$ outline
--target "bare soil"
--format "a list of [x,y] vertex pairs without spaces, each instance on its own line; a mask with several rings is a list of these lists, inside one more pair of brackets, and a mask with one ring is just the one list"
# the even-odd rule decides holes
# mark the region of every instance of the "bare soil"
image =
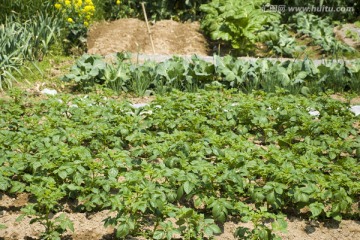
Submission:
[[[88,53],[106,55],[118,52],[126,51],[134,53],[142,53],[153,54],[151,43],[147,30],[146,23],[138,19],[122,19],[111,22],[101,22],[94,25],[90,30],[88,38]],[[200,31],[200,26],[198,22],[185,23],[181,23],[170,20],[162,20],[150,25],[156,55],[157,54],[174,54],[189,55],[193,54],[208,55],[207,41],[203,34]]]
[[[340,224],[334,221],[318,222],[309,222],[298,217],[290,217],[287,219],[288,229],[287,233],[276,233],[285,240],[351,240],[360,239],[360,221],[348,220],[343,220]],[[20,223],[16,220],[21,214],[20,209],[26,205],[29,201],[29,195],[24,193],[13,197],[4,194],[0,194],[0,224],[6,225],[6,229],[0,230],[0,239],[8,240],[33,239],[39,238],[41,232],[44,231],[44,227],[37,223],[30,224],[31,218],[26,216]],[[64,210],[64,212],[74,224],[75,233],[69,232],[65,233],[63,239],[83,240],[108,239],[115,239],[114,228],[110,227],[105,228],[103,220],[110,216],[115,217],[116,213],[106,210],[90,214],[72,212],[67,206]],[[253,224],[247,223],[241,223],[229,221],[222,225],[223,233],[214,238],[218,240],[231,240],[235,239],[233,234],[238,227],[246,227],[251,228]],[[145,239],[140,237],[134,238],[130,237],[126,239],[142,240]]]

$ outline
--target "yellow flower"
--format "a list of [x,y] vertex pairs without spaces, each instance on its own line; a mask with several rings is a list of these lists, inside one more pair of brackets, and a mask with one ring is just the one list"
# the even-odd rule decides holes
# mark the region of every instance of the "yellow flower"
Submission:
[[85,3],[88,5],[93,5],[92,0],[85,0]]
[[71,4],[70,0],[65,0],[65,4],[66,6],[70,6]]
[[93,6],[85,6],[83,10],[84,13],[89,13],[87,14],[95,12],[95,7]]
[[120,5],[120,0],[117,0],[116,3],[118,5]]
[[61,4],[57,3],[56,5],[55,3],[55,8],[57,9],[61,9]]
[[69,23],[73,23],[73,19],[72,18],[68,18],[67,20]]
[[85,21],[84,24],[84,26],[88,27],[89,25],[89,23]]

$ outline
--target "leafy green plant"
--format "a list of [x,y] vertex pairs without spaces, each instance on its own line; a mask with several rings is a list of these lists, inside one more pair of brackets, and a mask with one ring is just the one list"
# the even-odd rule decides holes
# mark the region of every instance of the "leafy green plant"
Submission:
[[200,9],[206,14],[201,23],[202,29],[214,40],[222,40],[231,43],[231,46],[242,54],[247,54],[255,48],[255,43],[271,39],[274,37],[272,32],[267,31],[264,27],[272,22],[279,20],[280,16],[279,14],[272,12],[263,12],[261,6],[269,1],[264,0],[248,1],[241,1],[241,2],[234,0],[230,1],[218,0],[214,0],[207,4],[202,5]]
[[355,61],[351,63],[341,63],[333,61],[328,61],[316,66],[314,62],[308,59],[293,61],[278,62],[267,60],[245,61],[228,56],[224,57],[214,56],[214,63],[206,62],[195,55],[189,61],[179,57],[174,57],[161,63],[149,62],[139,65],[128,62],[118,54],[118,60],[108,64],[99,56],[84,55],[73,67],[70,74],[65,75],[62,79],[66,81],[76,81],[78,87],[87,91],[96,84],[101,84],[111,88],[116,91],[134,92],[138,95],[150,94],[154,91],[159,94],[164,94],[174,89],[192,92],[213,86],[237,89],[244,92],[250,92],[261,89],[267,92],[275,92],[278,87],[283,88],[294,94],[307,94],[331,90],[342,92],[350,91],[354,92],[358,91],[359,63]]
[[2,13],[0,17],[0,23],[3,23],[7,21],[5,20],[11,16],[12,16],[16,15],[19,19],[20,22],[23,22],[39,14],[41,14],[45,13],[51,15],[54,13],[53,4],[54,4],[54,0],[45,1],[41,0],[10,0],[8,1],[4,1],[0,2],[0,8],[2,9]]
[[[42,238],[58,239],[64,231],[72,229],[72,225],[61,213],[67,200],[75,204],[71,211],[89,213],[109,209],[116,213],[104,219],[105,226],[114,226],[117,237],[121,238],[142,236],[147,239],[199,239],[212,238],[221,232],[219,225],[231,218],[253,223],[254,228],[239,228],[235,233],[236,237],[247,239],[276,239],[275,232],[286,228],[285,215],[291,213],[310,220],[331,218],[339,221],[344,217],[356,217],[359,211],[351,207],[359,202],[358,196],[360,191],[358,158],[360,141],[358,131],[353,125],[360,119],[349,110],[350,104],[331,99],[327,94],[307,97],[289,94],[287,89],[276,89],[274,93],[258,91],[246,94],[233,90],[218,91],[200,90],[194,93],[186,93],[174,90],[163,96],[159,96],[146,107],[135,109],[129,103],[91,93],[85,96],[62,94],[37,101],[21,90],[12,90],[8,99],[1,99],[0,120],[0,190],[9,195],[26,192],[35,198],[21,211],[46,227]],[[298,71],[316,71],[309,61],[299,64],[286,62],[287,66]],[[266,71],[266,62],[250,65],[249,69],[262,68]],[[310,114],[310,110],[319,111],[316,115]]]
[[50,47],[60,35],[61,24],[56,15],[52,15],[45,13],[41,13],[22,23],[18,17],[10,16],[6,19],[4,24],[0,25],[0,85],[0,90],[11,87],[13,81],[16,81],[15,72],[21,75],[20,70],[25,60],[35,61],[40,60],[48,53]]
[[125,92],[129,91],[128,87],[130,78],[130,70],[128,66],[124,61],[125,61],[131,57],[128,54],[124,53],[117,53],[116,56],[116,62],[112,64],[108,64],[105,69],[104,75],[105,83],[106,86],[117,92]]
[[92,55],[84,54],[81,58],[76,61],[75,65],[72,66],[69,74],[64,75],[62,78],[63,81],[67,81],[74,80],[82,90],[89,91],[91,87],[92,87],[97,83],[102,85],[105,81],[105,70],[107,65],[102,59],[101,55]]
[[[198,20],[201,16],[199,8],[201,4],[209,2],[209,0],[196,0],[180,1],[152,0],[144,0],[148,17],[154,20],[169,19],[180,20],[184,21],[189,19],[194,20]],[[113,20],[126,17],[143,17],[142,7],[140,2],[136,0],[123,0],[119,1],[115,0],[106,0],[104,1],[94,0],[94,4],[101,10],[96,10],[102,13],[103,17],[107,20]]]
[[65,232],[68,229],[74,231],[73,223],[68,219],[64,213],[61,214],[55,217],[52,217],[53,213],[57,211],[59,206],[58,201],[62,199],[66,195],[55,184],[54,179],[45,177],[45,179],[34,179],[33,182],[40,182],[40,185],[35,184],[28,186],[28,191],[33,193],[36,198],[37,202],[32,204],[28,204],[26,207],[22,208],[23,215],[21,215],[16,221],[21,221],[24,216],[28,216],[32,217],[30,224],[38,222],[45,227],[45,231],[41,235],[41,239],[60,239],[61,234]]
[[8,88],[11,88],[12,84],[13,81],[17,81],[13,74],[15,71],[21,74],[19,70],[21,65],[22,65],[22,62],[20,58],[16,58],[11,56],[7,56],[0,54],[0,89],[1,91]]
[[153,62],[148,61],[141,65],[137,66],[135,65],[131,65],[130,67],[131,77],[130,82],[130,86],[131,90],[137,94],[139,96],[143,96],[148,92],[150,85],[155,77],[155,73],[156,73],[154,70],[156,66],[157,65]]
[[336,41],[333,31],[333,27],[330,23],[330,20],[327,18],[321,18],[316,16],[312,14],[308,14],[303,12],[299,12],[292,18],[294,22],[293,27],[297,32],[301,36],[310,36],[313,40],[313,44],[321,46],[321,50],[325,53],[330,53],[336,56],[341,53],[346,52],[351,52],[355,50],[337,40]]
[[289,30],[285,24],[281,24],[277,22],[270,25],[269,31],[273,31],[276,36],[276,38],[265,42],[270,51],[270,54],[276,54],[277,56],[286,57],[298,57],[304,49],[304,46],[297,46],[295,37],[290,36],[288,32]]
[[[265,207],[260,207],[259,211],[255,212],[249,217],[244,218],[245,222],[249,218],[255,224],[253,229],[242,227],[237,228],[234,234],[234,236],[240,239],[272,239],[276,240],[281,238],[275,235],[272,231],[279,231],[286,232],[287,226],[287,222],[285,221],[283,216],[278,216],[274,214],[269,213]],[[270,229],[265,223],[271,219],[272,221]]]

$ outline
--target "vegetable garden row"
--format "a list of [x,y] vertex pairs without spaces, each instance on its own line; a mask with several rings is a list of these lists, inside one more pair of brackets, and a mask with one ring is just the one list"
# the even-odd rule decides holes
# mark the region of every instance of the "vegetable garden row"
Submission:
[[94,87],[101,85],[109,88],[118,93],[131,92],[139,96],[147,94],[163,94],[175,89],[192,92],[205,88],[210,89],[236,89],[248,93],[254,90],[263,90],[267,92],[274,92],[278,88],[284,88],[290,93],[307,95],[327,91],[360,93],[360,61],[346,62],[326,61],[316,66],[312,60],[308,59],[301,61],[289,61],[282,62],[266,60],[246,61],[227,56],[223,58],[214,54],[213,63],[203,60],[195,55],[189,60],[175,56],[160,63],[148,61],[142,64],[135,64],[128,60],[132,57],[125,53],[117,53],[115,59],[111,64],[99,55],[83,55],[71,68],[70,73],[63,76],[61,80],[73,82],[80,91],[89,91]]
[[[310,219],[332,218],[339,221],[344,217],[358,216],[360,185],[360,146],[359,129],[354,124],[360,121],[348,109],[350,105],[322,96],[309,98],[289,95],[282,91],[271,94],[260,92],[246,95],[232,91],[200,91],[196,93],[174,92],[167,96],[158,98],[149,106],[135,109],[127,102],[121,102],[91,94],[86,97],[67,95],[61,95],[42,100],[36,101],[20,92],[13,91],[11,100],[0,100],[2,106],[0,124],[0,190],[8,194],[27,192],[37,200],[25,206],[22,212],[44,225],[46,230],[41,236],[46,239],[57,239],[66,229],[73,230],[71,223],[64,214],[55,219],[48,217],[53,213],[62,212],[66,201],[78,202],[73,211],[90,213],[106,209],[114,210],[118,215],[103,220],[106,226],[116,226],[116,237],[143,236],[148,239],[207,239],[221,232],[219,226],[230,218],[254,223],[254,229],[240,228],[233,234],[241,239],[276,239],[274,231],[286,229],[285,215],[289,213],[298,214],[307,208],[305,215]],[[320,114],[316,116],[309,114],[309,110],[317,110]]]
[[[295,14],[284,13],[273,11],[266,11],[266,6],[278,6],[278,0],[248,0],[244,1],[232,0],[204,0],[172,1],[158,0],[156,1],[146,1],[148,16],[155,21],[160,19],[169,18],[177,20],[200,20],[202,30],[211,40],[211,47],[217,49],[215,53],[220,53],[222,48],[230,48],[228,52],[236,56],[240,55],[305,58],[309,55],[321,58],[326,57],[334,59],[348,57],[352,58],[360,57],[356,47],[345,44],[336,37],[334,33],[335,25],[340,30],[347,20],[354,22],[355,26],[360,26],[360,21],[356,17],[360,11],[360,5],[351,0],[325,0],[321,2],[328,6],[348,6],[354,10],[350,12],[337,12],[327,13],[326,18],[324,13],[317,14],[300,12]],[[50,53],[63,54],[80,54],[86,52],[87,45],[86,40],[89,28],[95,20],[112,20],[124,17],[143,17],[140,2],[133,0],[104,0],[55,0],[45,1],[37,0],[29,1],[11,0],[0,4],[4,12],[0,17],[0,90],[11,87],[14,81],[20,80],[16,73],[22,74],[21,68],[26,61],[41,61],[45,55]],[[359,42],[360,36],[356,31],[347,30],[346,37]],[[293,3],[286,1],[287,6],[295,5],[302,6],[300,0]],[[311,0],[307,0],[304,4],[309,7],[317,4]]]

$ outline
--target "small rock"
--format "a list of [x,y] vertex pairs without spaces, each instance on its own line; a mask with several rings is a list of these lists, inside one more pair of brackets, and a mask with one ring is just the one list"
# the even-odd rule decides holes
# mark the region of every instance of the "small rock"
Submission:
[[131,105],[135,108],[139,108],[144,107],[148,105],[147,103],[136,103],[138,104],[133,104]]
[[315,110],[311,110],[310,112],[309,110],[309,114],[312,116],[319,116],[320,114],[320,112]]
[[78,108],[78,105],[76,104],[70,104],[69,107]]
[[356,106],[352,106],[350,109],[350,111],[352,111],[355,115],[356,116],[360,115],[360,105],[354,105]]
[[43,94],[52,95],[56,95],[57,93],[57,91],[53,89],[48,89],[46,88],[42,90],[41,93]]

